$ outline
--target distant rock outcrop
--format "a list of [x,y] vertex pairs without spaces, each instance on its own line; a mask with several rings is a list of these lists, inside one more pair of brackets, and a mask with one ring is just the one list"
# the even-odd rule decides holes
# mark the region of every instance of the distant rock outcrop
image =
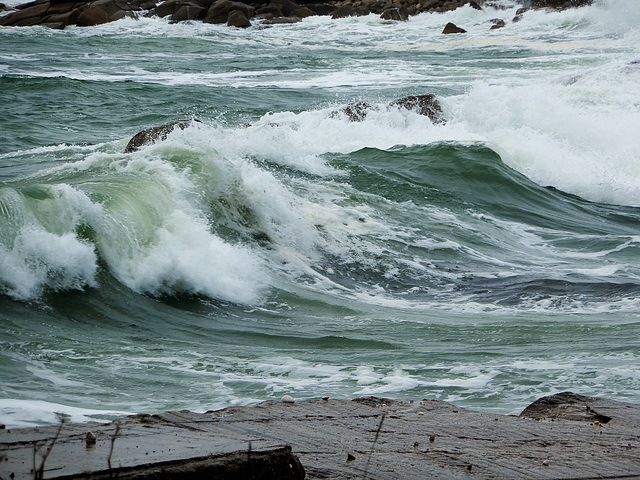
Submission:
[[[27,26],[42,25],[58,29],[71,25],[84,26],[95,26],[129,17],[136,18],[140,15],[170,17],[171,22],[200,21],[246,28],[252,25],[251,19],[266,24],[291,23],[312,15],[330,15],[335,19],[372,14],[379,15],[386,21],[406,21],[410,16],[425,12],[446,12],[465,6],[481,10],[483,5],[491,6],[490,0],[284,0],[74,0],[35,0],[16,7],[16,11],[0,16],[0,26]],[[545,8],[562,9],[592,4],[592,0],[530,0],[531,8]],[[464,29],[449,23],[442,33],[465,33]],[[0,11],[7,8],[0,3]]]

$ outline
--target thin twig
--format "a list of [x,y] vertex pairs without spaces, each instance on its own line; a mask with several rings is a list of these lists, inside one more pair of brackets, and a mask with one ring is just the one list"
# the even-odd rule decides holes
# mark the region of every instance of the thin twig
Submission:
[[[46,449],[42,452],[37,441],[33,442],[34,447],[33,460],[34,480],[44,480],[44,470],[46,462],[50,454],[60,435],[63,426],[68,420],[68,416],[62,413],[56,412],[59,422],[58,428],[50,444],[46,447],[46,439],[43,445]],[[37,462],[36,458],[38,454],[41,456],[41,462],[39,467],[36,466]]]
[[115,423],[116,427],[115,431],[111,439],[111,444],[110,451],[108,457],[108,462],[109,474],[110,478],[113,478],[112,466],[111,462],[114,448],[115,441],[118,436],[120,432],[121,428],[120,424],[117,422]]
[[386,415],[386,413],[383,413],[372,444],[371,449],[368,456],[367,462],[365,467],[364,476],[365,480],[367,478],[369,466],[374,449],[379,437]]

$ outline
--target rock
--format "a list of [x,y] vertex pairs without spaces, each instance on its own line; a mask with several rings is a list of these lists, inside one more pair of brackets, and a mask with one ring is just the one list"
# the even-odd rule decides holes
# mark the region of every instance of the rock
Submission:
[[242,11],[236,10],[232,10],[234,11],[229,12],[227,23],[228,27],[229,26],[240,28],[247,28],[251,26],[251,22]]
[[407,21],[409,16],[406,8],[404,7],[396,8],[392,7],[387,9],[382,12],[381,17],[384,20],[403,21]]
[[301,21],[302,20],[298,17],[277,17],[273,18],[268,18],[261,22],[264,25],[269,25],[290,24],[297,23]]
[[291,0],[279,0],[275,1],[270,2],[279,8],[285,17],[293,16],[294,11],[300,8],[299,4]]
[[91,7],[81,13],[76,23],[79,26],[95,26],[110,22],[109,21],[109,16],[105,10],[99,7]]
[[293,397],[289,395],[285,395],[281,398],[281,402],[284,403],[291,404],[295,403],[295,401]]
[[588,397],[568,392],[565,392],[554,395],[540,398],[527,407],[521,412],[520,416],[528,418],[539,419],[559,419],[588,422],[592,422],[597,421],[602,424],[608,423],[611,419],[611,417],[602,413],[598,413],[596,410],[599,399],[592,397]]
[[504,20],[497,18],[493,19],[491,21],[492,24],[491,29],[496,29],[503,28],[506,24]]
[[366,117],[369,111],[374,108],[368,103],[364,101],[361,101],[356,103],[351,104],[340,110],[331,113],[329,117],[335,118],[338,114],[342,114],[346,115],[351,122],[359,122],[363,121]]
[[463,29],[450,22],[449,21],[444,28],[442,33],[445,34],[466,33],[466,30]]
[[161,18],[175,14],[179,10],[183,4],[182,0],[168,0],[156,6],[155,10],[155,14]]
[[427,94],[429,95],[409,96],[392,101],[388,106],[390,108],[403,108],[428,117],[434,124],[444,124],[446,122],[443,116],[442,108],[435,95]]
[[368,11],[367,11],[361,7],[360,8],[356,8],[350,4],[346,4],[338,8],[332,15],[332,19],[337,19],[350,17],[355,16],[363,16],[368,14]]
[[51,25],[52,24],[60,24],[63,28],[70,25],[76,25],[82,11],[78,7],[68,12],[48,16],[46,20],[47,24]]
[[160,126],[147,129],[138,133],[130,140],[123,153],[130,153],[139,150],[142,146],[150,144],[160,140],[165,140],[170,133],[177,127],[183,130],[192,124],[195,120],[176,120],[178,121],[173,121]]
[[289,16],[294,18],[296,17],[299,19],[306,18],[308,17],[317,15],[316,12],[305,6],[301,6],[292,11]]
[[48,3],[34,3],[27,7],[19,9],[18,11],[14,12],[0,18],[0,26],[28,26],[41,24],[48,11],[49,5]]
[[239,2],[228,0],[218,0],[212,4],[203,20],[204,23],[209,23],[216,24],[227,23],[231,11],[241,11],[247,19],[254,17],[255,10],[252,6]]
[[463,29],[450,22],[445,25],[445,26],[442,32],[444,34],[449,34],[466,33],[466,30]]
[[275,17],[282,17],[284,16],[280,8],[275,5],[267,5],[256,10],[256,14],[259,15],[271,14]]
[[331,15],[339,8],[334,5],[319,3],[315,3],[313,4],[306,4],[306,6],[312,10],[318,15]]
[[531,6],[534,8],[550,8],[560,10],[571,8],[581,7],[591,5],[593,2],[593,0],[531,0]]
[[468,3],[470,7],[471,7],[477,10],[482,10],[482,7],[476,2],[472,0]]
[[203,20],[207,13],[207,9],[203,7],[198,5],[191,4],[189,5],[184,5],[173,14],[171,16],[171,22],[176,23],[176,22],[192,20]]
[[0,12],[2,11],[6,11],[10,9],[3,3],[0,3]]
[[[122,430],[115,443],[112,469],[106,468],[115,424],[65,424],[47,460],[45,478],[52,480],[120,479],[131,480],[180,478],[197,480],[203,478],[286,480],[304,477],[306,471],[309,479],[420,479],[425,478],[490,480],[505,479],[636,478],[640,461],[640,451],[637,447],[640,424],[640,406],[589,397],[590,404],[613,419],[603,428],[584,422],[561,420],[552,422],[525,420],[515,416],[470,411],[438,400],[394,401],[369,397],[355,400],[305,400],[290,404],[272,401],[248,407],[235,406],[202,414],[183,411],[125,417],[117,420]],[[56,425],[0,431],[0,478],[33,479],[34,443],[56,437]],[[90,454],[82,440],[89,428],[102,440]],[[349,452],[355,459],[347,462]]]
[[87,445],[91,445],[96,444],[97,439],[96,435],[92,432],[91,431],[87,431],[85,438],[85,441]]

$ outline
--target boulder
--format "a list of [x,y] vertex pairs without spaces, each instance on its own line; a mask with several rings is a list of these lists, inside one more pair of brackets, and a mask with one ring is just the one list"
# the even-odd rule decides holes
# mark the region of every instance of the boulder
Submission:
[[52,3],[47,11],[47,15],[66,14],[70,13],[73,10],[81,6],[76,2],[67,2],[62,3]]
[[408,96],[395,100],[389,103],[388,108],[403,108],[421,115],[427,116],[434,124],[444,124],[446,122],[443,116],[442,108],[435,95],[427,94],[428,95]]
[[[65,13],[60,13],[48,16],[46,20],[47,25],[51,28],[64,28],[68,25],[76,25],[81,13],[81,8],[76,8],[72,10]],[[62,27],[56,27],[52,25],[57,25]]]
[[203,20],[204,23],[219,24],[228,22],[230,12],[235,11],[241,11],[247,19],[252,18],[254,15],[255,9],[251,6],[240,2],[236,2],[229,0],[218,0],[212,4]]
[[123,153],[129,153],[137,151],[143,146],[151,144],[159,140],[161,141],[166,139],[169,134],[176,128],[184,129],[191,125],[194,121],[197,122],[197,120],[176,120],[160,126],[147,129],[140,132],[133,137],[128,143]]
[[299,4],[293,1],[289,0],[274,0],[276,1],[271,1],[270,5],[275,6],[281,10],[283,16],[292,16],[294,11],[300,8]]
[[387,9],[382,12],[381,17],[383,20],[404,21],[408,21],[409,15],[406,8],[402,6],[403,7],[397,8],[393,7]]
[[99,7],[94,7],[92,6],[86,10],[81,13],[76,23],[79,26],[95,26],[110,22],[110,18],[107,12],[103,9]]
[[290,17],[296,17],[299,19],[317,15],[316,12],[305,6],[302,6],[297,8],[291,12]]
[[201,6],[193,4],[189,4],[181,6],[175,13],[171,15],[171,22],[175,23],[183,21],[192,20],[203,20],[207,13],[207,9]]
[[540,398],[523,410],[520,415],[522,417],[531,418],[539,420],[546,419],[560,419],[576,421],[593,422],[597,422],[601,424],[607,424],[611,419],[611,417],[597,411],[598,405],[604,403],[600,400],[593,397],[588,397],[568,392],[564,392],[554,395]]
[[261,23],[264,25],[270,25],[287,24],[291,24],[300,22],[302,20],[298,17],[273,17],[275,18],[270,18],[266,19]]
[[534,8],[549,8],[556,9],[560,10],[569,8],[573,8],[591,5],[593,2],[593,0],[531,0],[531,6]]
[[34,2],[25,8],[20,8],[18,11],[10,13],[6,16],[0,17],[0,26],[28,26],[41,24],[46,16],[49,7],[49,3],[40,3]]
[[332,19],[337,19],[350,17],[355,16],[363,16],[369,13],[366,7],[359,7],[357,8],[349,4],[347,4],[338,8],[332,15]]
[[448,23],[447,23],[443,30],[442,34],[451,34],[462,33],[466,33],[466,30],[463,29],[450,22]]
[[340,110],[332,112],[330,115],[331,118],[334,118],[341,114],[346,115],[351,122],[359,122],[363,121],[366,117],[369,111],[373,110],[373,106],[368,103],[369,102],[361,101],[356,103],[347,105],[346,107]]
[[169,16],[174,14],[182,7],[184,2],[181,0],[168,0],[163,2],[155,7],[155,14],[160,17],[164,17]]
[[495,29],[503,28],[506,24],[504,20],[497,18],[491,20],[492,25],[491,28],[492,30]]
[[278,6],[271,4],[272,5],[263,6],[256,10],[256,14],[259,15],[265,15],[269,14],[274,16],[275,17],[280,17],[284,16],[282,12]]
[[9,10],[9,9],[4,3],[0,3],[0,12]]
[[331,15],[338,9],[335,5],[319,3],[314,3],[312,4],[304,4],[309,8],[315,12],[318,15],[324,16],[325,15]]
[[251,22],[242,11],[234,10],[229,12],[227,23],[228,27],[229,26],[240,28],[247,28],[251,26]]

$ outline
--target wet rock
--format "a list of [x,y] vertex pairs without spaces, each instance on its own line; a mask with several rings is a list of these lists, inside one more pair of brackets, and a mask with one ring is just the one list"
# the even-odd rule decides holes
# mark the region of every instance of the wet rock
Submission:
[[109,21],[109,16],[105,10],[101,8],[97,7],[91,7],[81,13],[77,21],[77,26],[95,26],[110,22]]
[[300,19],[308,17],[318,15],[314,11],[307,7],[303,6],[302,6],[295,9],[290,13],[289,17],[296,17]]
[[442,108],[435,95],[429,94],[427,95],[409,96],[392,101],[389,105],[389,108],[403,108],[414,112],[420,115],[426,116],[435,124],[444,124],[446,122],[443,116]]
[[255,10],[252,6],[239,2],[228,0],[218,0],[212,4],[203,20],[204,23],[218,24],[227,23],[231,12],[236,11],[241,11],[246,19],[250,19],[254,16]]
[[409,17],[408,11],[405,7],[395,8],[392,7],[387,9],[382,12],[381,17],[383,20],[402,21],[407,21]]
[[331,15],[339,8],[334,5],[321,3],[315,3],[313,4],[306,4],[305,6],[309,8],[314,11],[318,15],[324,16],[327,15]]
[[263,15],[270,14],[274,16],[272,17],[282,17],[284,16],[280,8],[275,5],[268,5],[260,8],[256,10],[256,14],[259,15]]
[[262,22],[260,22],[264,25],[273,25],[292,24],[300,22],[302,20],[298,17],[276,17],[274,18],[270,18],[266,19]]
[[28,26],[41,24],[46,16],[49,6],[48,2],[36,2],[25,8],[21,8],[17,11],[9,14],[0,18],[0,26]]
[[346,4],[338,8],[332,15],[332,19],[337,19],[350,17],[355,16],[363,16],[369,14],[368,10],[362,7],[356,8],[350,4]]
[[503,28],[506,24],[504,20],[497,18],[491,20],[492,25],[491,28],[492,30],[495,29]]
[[330,115],[331,118],[335,118],[341,115],[345,115],[352,122],[360,122],[364,120],[369,112],[375,108],[367,102],[362,101],[355,103],[351,104],[340,110],[332,112]]
[[442,34],[449,34],[466,33],[466,30],[463,29],[450,22],[448,23],[447,23],[443,30]]
[[569,8],[573,8],[587,6],[592,4],[594,0],[531,0],[531,6],[534,8],[549,8],[553,9],[562,10]]
[[593,397],[588,397],[568,392],[564,392],[558,394],[541,398],[534,402],[522,411],[520,415],[524,417],[536,419],[559,419],[589,422],[597,422],[602,424],[606,424],[611,420],[610,416],[600,413],[596,411],[598,399]]
[[229,13],[227,23],[228,27],[229,26],[240,28],[247,28],[251,26],[251,22],[243,12],[238,10],[234,10]]
[[171,15],[171,21],[174,23],[182,21],[195,20],[203,20],[207,13],[207,9],[201,6],[197,5],[189,4],[191,5],[184,5],[178,9],[178,11]]
[[281,401],[282,403],[291,404],[295,403],[295,399],[291,396],[289,395],[284,395],[281,399]]
[[142,146],[151,144],[159,140],[165,140],[170,133],[176,128],[179,128],[183,130],[192,124],[195,120],[176,120],[178,121],[173,121],[160,126],[147,129],[138,133],[130,140],[123,153],[130,153],[139,150]]
[[285,17],[293,16],[294,11],[300,8],[299,4],[291,0],[278,0],[270,2],[279,8]]

